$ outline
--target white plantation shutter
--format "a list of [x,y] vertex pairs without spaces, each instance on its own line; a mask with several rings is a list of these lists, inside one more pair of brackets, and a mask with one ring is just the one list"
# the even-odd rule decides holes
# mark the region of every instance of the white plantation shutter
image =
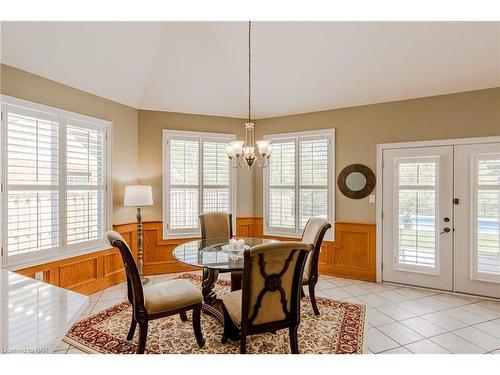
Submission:
[[171,139],[170,145],[170,229],[174,230],[195,229],[198,227],[199,196],[199,140]]
[[299,140],[299,154],[300,159],[299,168],[299,228],[304,228],[309,218],[316,216],[322,217],[328,219],[328,167],[329,139],[319,139],[313,139]]
[[473,265],[475,266],[473,273],[475,277],[479,278],[488,279],[496,281],[500,279],[500,154],[484,154],[476,157],[474,161],[474,182],[472,191],[473,197],[474,216],[473,221],[475,237],[472,246],[472,253],[474,257]]
[[8,106],[5,112],[6,121],[5,137],[6,149],[6,221],[6,245],[8,258],[26,258],[35,252],[55,250],[59,245],[59,124],[57,116],[19,108]]
[[67,169],[66,173],[67,181],[66,206],[66,238],[69,245],[86,241],[92,241],[102,239],[106,228],[104,223],[105,215],[105,197],[106,179],[105,130],[88,124],[70,119],[66,130],[67,140],[66,144],[67,150],[67,157],[66,161]]
[[225,152],[226,142],[205,141],[203,144],[203,212],[230,212],[230,166],[228,162],[228,158]]
[[272,156],[270,160],[269,173],[269,199],[269,225],[273,227],[293,230],[295,226],[296,209],[295,208],[295,141],[280,141],[272,143]]
[[397,262],[400,267],[406,267],[436,269],[437,265],[436,248],[437,196],[438,190],[437,177],[439,157],[425,157],[423,158],[399,158],[396,164],[396,184],[395,189],[398,198],[397,215],[399,223],[397,233]]
[[109,123],[54,108],[9,97],[2,97],[2,184],[3,188],[1,204],[2,214],[1,226],[2,232],[3,264],[20,264],[60,254],[70,250],[84,251],[104,242],[104,233],[107,228],[107,194],[106,190],[108,175],[107,139],[106,134]]
[[164,237],[182,237],[199,235],[199,213],[212,211],[225,212],[232,212],[234,208],[233,200],[234,192],[233,172],[225,152],[225,148],[228,142],[236,138],[231,135],[174,131],[164,130],[164,176],[169,176],[165,181],[164,190],[165,203],[164,218]]
[[332,180],[334,164],[334,131],[330,130],[282,134],[265,137],[272,142],[272,154],[269,167],[265,172],[264,186],[265,218],[265,233],[271,235],[300,236],[305,225],[312,216],[321,216],[333,223],[333,199],[329,198],[332,193]]

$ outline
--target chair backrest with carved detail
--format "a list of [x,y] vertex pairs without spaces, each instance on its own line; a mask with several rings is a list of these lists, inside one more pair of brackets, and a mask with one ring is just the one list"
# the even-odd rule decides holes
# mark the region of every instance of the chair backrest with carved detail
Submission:
[[279,322],[289,322],[298,324],[300,308],[300,291],[302,279],[302,274],[307,254],[312,249],[312,245],[299,242],[278,242],[259,245],[245,251],[243,283],[242,290],[242,326],[250,327]]
[[128,301],[133,305],[134,315],[138,310],[145,311],[144,302],[144,297],[142,283],[135,260],[134,259],[131,251],[128,245],[121,235],[114,231],[108,231],[105,236],[110,245],[118,249],[123,261],[127,279]]

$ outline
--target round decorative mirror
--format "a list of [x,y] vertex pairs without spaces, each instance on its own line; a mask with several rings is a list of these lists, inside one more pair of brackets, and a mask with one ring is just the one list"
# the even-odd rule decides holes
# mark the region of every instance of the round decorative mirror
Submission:
[[339,174],[337,183],[340,190],[347,197],[354,199],[360,199],[369,195],[373,190],[375,186],[375,177],[371,169],[364,165],[358,164],[353,164],[344,168]]

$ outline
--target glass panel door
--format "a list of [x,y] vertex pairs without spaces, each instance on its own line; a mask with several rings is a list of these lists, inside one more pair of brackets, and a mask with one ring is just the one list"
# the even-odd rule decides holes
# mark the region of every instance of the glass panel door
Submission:
[[453,235],[452,230],[453,146],[385,150],[383,154],[384,167],[383,172],[383,280],[407,284],[448,290],[452,290],[452,245]]
[[457,218],[455,235],[456,271],[455,283],[457,291],[477,294],[494,297],[500,297],[500,143],[495,144],[484,144],[457,146],[455,152],[455,195],[459,200],[455,208],[455,213]]

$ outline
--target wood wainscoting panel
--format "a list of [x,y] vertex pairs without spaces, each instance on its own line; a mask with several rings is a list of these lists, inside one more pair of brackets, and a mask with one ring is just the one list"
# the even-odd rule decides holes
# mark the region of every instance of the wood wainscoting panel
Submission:
[[121,256],[118,252],[114,252],[116,253],[107,254],[103,256],[103,276],[106,277],[117,273],[124,272],[124,268],[123,263]]
[[242,217],[240,218],[236,218],[236,228],[235,232],[237,237],[250,237],[263,238],[263,218],[247,217]]
[[[121,282],[125,280],[125,274],[121,257],[117,249],[111,248],[103,250],[76,256],[22,269],[16,270],[16,272],[26,276],[34,278],[36,272],[43,272],[44,276],[43,280],[48,283],[85,294],[89,295],[103,289]],[[114,229],[121,234],[128,243],[135,257],[137,256],[136,243],[136,224],[126,224],[124,225],[117,225]]]
[[197,239],[195,238],[187,238],[163,240],[163,225],[161,221],[143,222],[143,236],[144,240],[143,245],[143,256],[144,262],[143,271],[145,275],[150,275],[181,272],[195,270],[196,268],[181,263],[172,257],[172,252],[175,248],[183,243]]
[[[125,280],[125,276],[122,259],[117,249],[112,248],[73,257],[18,270],[16,272],[33,278],[36,272],[42,271],[46,282],[85,294],[91,294]],[[371,281],[375,281],[375,225],[338,222],[335,226],[335,242],[324,241],[319,261],[319,267],[320,273]],[[197,269],[183,264],[173,258],[172,252],[177,245],[196,239],[192,238],[163,240],[162,221],[144,222],[144,274],[149,275],[187,271]],[[263,218],[255,218],[245,217],[236,219],[235,235],[242,237],[263,237]],[[130,247],[136,259],[137,256],[137,228],[135,223],[114,226],[114,230],[121,234]],[[287,240],[287,238],[279,238],[275,239]]]
[[[372,224],[339,222],[335,223],[335,241],[323,241],[322,248],[319,259],[319,273],[324,274],[368,281],[376,281],[376,225]],[[266,238],[297,241],[297,239],[292,238],[269,236],[264,236]]]
[[376,231],[375,224],[366,224],[339,222],[335,224],[335,242],[328,246],[322,260],[320,262],[319,269],[321,273],[369,281],[376,281],[376,239],[375,235]]
[[65,264],[59,266],[59,286],[68,289],[75,289],[80,286],[97,280],[98,276],[98,268],[100,268],[98,264],[98,256],[74,262],[73,263]]

